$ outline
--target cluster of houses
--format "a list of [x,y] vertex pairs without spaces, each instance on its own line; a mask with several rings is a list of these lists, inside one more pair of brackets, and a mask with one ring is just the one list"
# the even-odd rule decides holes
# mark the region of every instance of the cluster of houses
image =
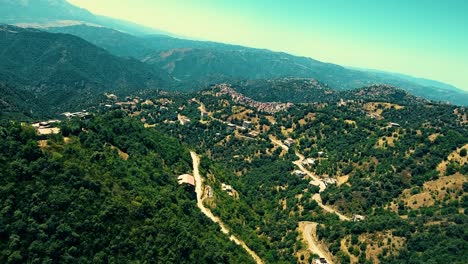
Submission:
[[216,94],[216,96],[229,95],[234,102],[247,105],[261,111],[269,113],[274,113],[286,110],[293,106],[293,103],[266,102],[262,102],[256,101],[237,92],[228,84],[218,84],[214,87],[220,89],[219,93]]
[[[237,129],[242,130],[244,131],[249,129],[251,127],[252,123],[251,121],[245,120],[244,120],[241,127],[232,123],[227,123],[227,130],[229,131],[233,131]],[[248,138],[249,137],[254,138],[258,136],[259,134],[259,132],[254,130],[252,130],[247,133]]]
[[60,128],[54,127],[51,126],[53,125],[61,122],[58,120],[48,120],[50,121],[45,121],[39,122],[32,124],[32,127],[34,127],[38,135],[44,135],[57,134],[60,132]]
[[349,104],[355,103],[355,101],[353,100],[345,100],[341,98],[339,102],[338,101],[337,106],[341,107],[342,106],[347,106]]

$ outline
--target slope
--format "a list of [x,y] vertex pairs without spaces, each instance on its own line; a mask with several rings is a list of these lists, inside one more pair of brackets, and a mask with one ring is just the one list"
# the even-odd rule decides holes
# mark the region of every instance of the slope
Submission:
[[115,57],[104,50],[74,36],[62,34],[55,34],[29,29],[25,29],[4,25],[0,29],[0,75],[9,85],[32,93],[39,99],[47,99],[45,107],[52,106],[53,111],[66,107],[84,103],[88,100],[95,100],[96,95],[110,89],[118,91],[123,89],[130,90],[145,88],[157,88],[172,80],[166,73],[156,70],[134,59]]
[[[180,80],[178,88],[182,90],[201,88],[210,83],[232,79],[253,79],[287,77],[285,76],[314,78],[323,82],[336,89],[351,89],[373,84],[386,84],[396,86],[428,99],[439,101],[446,101],[460,105],[466,105],[468,101],[468,93],[446,84],[412,78],[394,74],[348,69],[338,65],[320,62],[309,58],[299,57],[287,54],[211,42],[203,42],[157,36],[144,37],[138,40],[135,50],[128,44],[135,43],[134,39],[128,43],[121,44],[117,41],[122,40],[123,35],[111,42],[107,34],[92,34],[87,36],[75,30],[76,34],[97,45],[101,45],[115,55],[133,56],[166,70]],[[170,35],[170,33],[150,29],[124,21],[95,15],[86,10],[76,7],[63,0],[13,1],[1,0],[2,8],[0,12],[0,20],[9,23],[20,23],[24,26],[49,27],[54,25],[83,24],[113,28],[119,31],[141,36],[148,34],[161,34]],[[105,30],[99,29],[100,33]]]
[[[32,263],[36,262],[67,263],[137,263],[143,260],[151,260],[158,263],[253,263],[245,251],[219,232],[219,228],[198,210],[193,186],[180,186],[177,182],[177,175],[191,170],[189,151],[175,139],[153,131],[146,130],[138,121],[129,119],[118,112],[97,117],[87,122],[74,121],[62,125],[63,134],[48,139],[39,147],[33,128],[12,122],[0,123],[0,169],[2,176],[0,180],[0,203],[2,207],[0,226],[0,263]],[[122,159],[115,148],[121,149],[130,155],[128,159]]]

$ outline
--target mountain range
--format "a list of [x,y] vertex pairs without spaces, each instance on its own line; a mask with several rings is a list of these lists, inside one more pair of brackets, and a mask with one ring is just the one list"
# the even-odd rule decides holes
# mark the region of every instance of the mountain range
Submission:
[[205,87],[209,83],[234,80],[267,79],[283,77],[290,77],[313,78],[321,81],[338,90],[352,89],[374,84],[387,84],[404,89],[418,96],[437,101],[446,101],[456,104],[466,104],[468,100],[468,93],[455,87],[440,82],[412,77],[404,75],[371,70],[353,69],[330,63],[326,63],[305,57],[300,57],[281,52],[275,52],[264,49],[257,49],[214,42],[189,40],[160,35],[138,37],[115,30],[84,25],[77,25],[73,26],[49,28],[49,31],[72,34],[80,37],[96,45],[104,48],[113,54],[119,56],[130,56],[166,71],[179,80],[178,87],[183,90]]
[[465,263],[468,255],[468,108],[451,104],[468,105],[468,93],[448,84],[395,73],[346,67],[284,53],[213,42],[186,39],[123,21],[94,15],[63,0],[0,0],[0,39],[0,225],[0,263],[244,263],[271,264],[299,263],[386,264]]
[[80,38],[65,34],[53,34],[33,29],[24,29],[15,26],[0,26],[0,76],[4,87],[15,87],[17,93],[8,93],[13,96],[5,104],[14,104],[22,101],[14,99],[14,94],[20,94],[26,92],[31,94],[37,104],[42,104],[43,109],[51,113],[67,109],[79,109],[85,103],[93,100],[98,95],[110,90],[117,90],[151,88],[159,88],[172,77],[133,58],[125,58],[114,56],[108,52]]
[[85,9],[75,6],[64,0],[0,0],[1,9],[0,14],[1,22],[9,24],[18,24],[24,27],[37,27],[44,28],[56,25],[66,25],[85,24],[115,28],[121,31],[139,35],[156,34],[165,34],[172,35],[168,32],[159,30],[143,26],[127,21],[96,15]]
[[[18,25],[22,27],[3,25],[0,29],[0,75],[3,89],[9,89],[2,101],[3,109],[22,109],[23,114],[33,116],[36,109],[48,114],[85,107],[89,101],[98,100],[96,96],[107,91],[120,92],[159,88],[180,91],[194,91],[202,89],[213,83],[257,83],[249,88],[257,87],[256,94],[272,94],[274,87],[268,85],[276,80],[300,78],[317,80],[331,90],[349,90],[377,84],[391,85],[427,99],[461,105],[468,105],[468,93],[450,85],[435,81],[416,78],[410,76],[365,69],[356,69],[280,52],[207,41],[197,41],[175,37],[169,33],[124,21],[95,15],[85,9],[79,8],[63,0],[13,1],[1,0],[0,22]],[[299,94],[296,86],[294,93],[301,95],[303,102],[313,102],[318,100],[316,92],[302,87]],[[275,91],[276,101],[289,101],[292,87],[284,87]],[[26,103],[16,95],[29,93],[33,97]]]

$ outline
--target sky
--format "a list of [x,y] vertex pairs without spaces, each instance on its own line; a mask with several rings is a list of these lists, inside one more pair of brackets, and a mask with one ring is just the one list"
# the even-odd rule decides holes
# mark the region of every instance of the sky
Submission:
[[187,37],[248,46],[286,52],[346,66],[383,70],[443,81],[468,91],[468,1],[462,0],[118,0],[68,0],[73,4],[85,8],[94,13],[127,20]]

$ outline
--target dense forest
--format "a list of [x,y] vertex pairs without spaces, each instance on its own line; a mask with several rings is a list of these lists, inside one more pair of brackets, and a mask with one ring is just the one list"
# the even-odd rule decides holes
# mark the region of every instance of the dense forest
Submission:
[[[245,104],[213,87],[197,93],[187,94],[148,91],[122,98],[108,95],[95,110],[91,120],[65,119],[58,125],[61,131],[58,135],[38,136],[31,126],[4,120],[1,126],[1,201],[3,205],[0,230],[1,261],[8,263],[47,261],[52,262],[137,262],[142,259],[166,263],[248,263],[254,261],[243,249],[232,242],[197,208],[194,187],[177,185],[176,176],[192,171],[189,148],[201,155],[200,171],[211,194],[202,202],[238,237],[266,263],[310,263],[317,255],[309,251],[302,225],[316,222],[316,238],[337,263],[463,263],[468,241],[466,214],[468,179],[466,108],[419,100],[400,90],[383,86],[372,86],[363,89],[328,95],[316,103],[292,105],[288,110],[270,113]],[[299,155],[315,161],[305,167],[327,185],[323,188],[308,176],[297,174]],[[290,138],[289,147],[278,143]]]
[[47,143],[37,136],[33,128],[13,122],[3,122],[0,127],[0,175],[0,202],[2,206],[0,220],[0,263],[138,263],[143,260],[153,263],[250,263],[251,259],[243,250],[218,232],[218,227],[205,218],[196,206],[193,187],[178,186],[175,175],[190,172],[191,164],[188,150],[175,139],[154,131],[147,131],[140,122],[124,116],[123,112],[118,111],[93,118],[87,122],[79,121],[66,122],[61,124],[62,133],[48,138]]

